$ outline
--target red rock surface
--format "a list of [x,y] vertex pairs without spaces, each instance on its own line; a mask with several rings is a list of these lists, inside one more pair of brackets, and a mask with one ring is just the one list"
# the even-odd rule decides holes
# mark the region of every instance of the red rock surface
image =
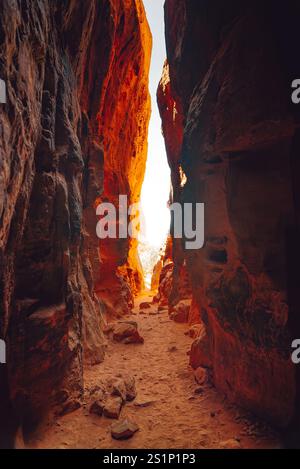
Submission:
[[104,357],[104,343],[101,328],[104,302],[113,308],[128,309],[134,290],[141,287],[141,276],[134,243],[115,243],[100,246],[96,236],[95,200],[100,199],[114,201],[117,193],[128,194],[130,203],[138,201],[146,161],[146,135],[150,109],[147,85],[151,38],[141,0],[101,0],[60,2],[51,0],[18,2],[3,0],[0,4],[0,75],[7,85],[7,104],[0,106],[0,334],[7,341],[8,364],[0,368],[1,444],[10,447],[16,427],[31,428],[49,407],[72,408],[81,396],[83,387],[83,362],[99,363]]
[[[177,240],[174,240],[169,236],[164,255],[161,260],[160,273],[158,284],[158,292],[154,298],[154,301],[159,303],[161,307],[168,306],[171,314],[172,310],[182,299],[191,300],[192,297],[191,284],[184,257],[183,252]],[[154,269],[152,279],[153,284],[156,280],[155,277],[157,274]]]
[[[174,201],[205,203],[205,247],[197,252],[184,250],[178,239],[173,247],[172,260],[177,270],[186,262],[191,281],[195,309],[206,326],[210,361],[215,385],[231,399],[284,427],[296,418],[296,404],[299,393],[299,372],[290,360],[290,345],[293,337],[299,336],[299,298],[296,285],[300,257],[299,248],[299,200],[295,195],[300,175],[298,160],[299,147],[297,110],[291,103],[290,83],[299,73],[294,46],[299,40],[299,31],[295,19],[300,13],[294,2],[287,2],[283,12],[275,3],[269,9],[260,2],[165,0],[166,34],[169,76],[166,81],[166,67],[158,92],[158,96],[172,177]],[[179,281],[177,274],[168,283],[168,290]],[[173,120],[174,102],[177,112]],[[204,358],[202,349],[197,356]]]
[[[97,202],[110,202],[119,208],[119,194],[128,194],[128,205],[139,202],[147,155],[147,134],[151,108],[148,87],[148,79],[152,41],[142,2],[133,0],[125,2],[113,1],[110,8],[111,20],[107,26],[108,30],[102,33],[107,44],[103,51],[107,62],[105,70],[99,70],[101,90],[97,110],[95,131],[102,144],[104,153],[104,188]],[[128,238],[116,240],[107,239],[100,241],[100,264],[95,267],[94,272],[96,291],[100,298],[105,301],[108,312],[114,315],[121,316],[129,312],[133,304],[133,296],[144,287],[142,270],[137,251],[137,240]],[[93,222],[91,237],[95,234]],[[91,74],[92,85],[95,77]]]

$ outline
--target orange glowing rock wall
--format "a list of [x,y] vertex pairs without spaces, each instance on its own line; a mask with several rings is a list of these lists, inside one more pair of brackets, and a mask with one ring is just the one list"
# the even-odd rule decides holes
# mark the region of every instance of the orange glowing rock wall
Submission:
[[[186,265],[190,276],[193,294],[190,322],[200,321],[205,324],[207,334],[193,345],[190,359],[194,367],[212,365],[214,384],[231,399],[280,425],[285,425],[297,418],[296,404],[299,393],[299,371],[291,360],[291,340],[300,336],[299,311],[300,304],[297,283],[299,260],[299,224],[300,206],[297,194],[300,178],[298,154],[300,150],[298,133],[299,111],[291,102],[291,81],[299,75],[295,47],[299,40],[299,29],[295,20],[299,14],[299,6],[287,1],[282,11],[275,5],[269,8],[261,2],[250,2],[198,0],[166,0],[165,9],[167,50],[169,75],[166,80],[166,68],[158,90],[158,98],[172,177],[174,201],[205,203],[205,247],[197,252],[184,250],[182,242],[175,240],[173,247],[173,291],[182,265]],[[182,173],[187,177],[183,184]]]
[[[107,2],[109,20],[106,31],[102,27],[103,46],[99,45],[93,52],[93,56],[97,57],[99,47],[105,56],[104,67],[103,63],[98,75],[91,75],[92,85],[98,87],[100,91],[97,101],[90,105],[95,107],[93,127],[96,141],[100,142],[103,153],[103,190],[97,198],[97,202],[112,202],[117,209],[119,205],[119,194],[128,195],[128,205],[139,202],[146,164],[147,150],[147,137],[151,106],[148,88],[148,78],[152,45],[152,39],[141,0],[123,2],[115,1]],[[94,277],[97,294],[105,303],[108,312],[118,316],[128,312],[133,303],[133,295],[143,288],[143,279],[142,270],[137,251],[137,241],[133,239],[106,239],[99,242],[99,258],[94,261]],[[95,234],[95,220],[93,215],[93,222],[89,228],[91,239]]]
[[[58,408],[61,412],[77,407],[83,391],[83,362],[98,364],[104,357],[104,342],[101,327],[105,301],[111,297],[125,309],[132,298],[129,282],[138,290],[142,282],[134,243],[99,245],[96,233],[95,201],[100,198],[114,201],[119,193],[128,194],[130,202],[138,201],[145,167],[147,129],[150,107],[147,85],[151,45],[151,37],[141,0],[68,0],[63,2],[54,0],[14,2],[2,0],[0,4],[0,76],[7,84],[7,104],[0,106],[0,338],[6,340],[8,363],[0,367],[0,446],[13,444],[11,439],[17,427],[31,428],[48,408]],[[124,279],[120,278],[121,289],[114,291],[113,285],[119,268],[123,269]],[[113,279],[104,286],[106,295],[101,299],[101,284],[108,278]]]

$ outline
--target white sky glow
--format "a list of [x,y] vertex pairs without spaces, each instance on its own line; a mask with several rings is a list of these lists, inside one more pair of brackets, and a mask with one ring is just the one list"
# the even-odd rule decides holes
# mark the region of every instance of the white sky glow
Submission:
[[165,241],[170,225],[170,214],[167,206],[167,202],[169,198],[170,184],[170,172],[167,160],[164,140],[161,131],[161,121],[156,100],[156,92],[161,76],[164,62],[166,57],[166,53],[164,31],[164,15],[163,8],[164,0],[144,0],[144,4],[153,39],[153,46],[150,73],[150,80],[149,84],[152,106],[152,113],[149,127],[148,142],[148,154],[146,172],[141,195],[141,206],[145,218],[146,230],[146,235],[144,241],[151,246],[156,247],[161,247]]

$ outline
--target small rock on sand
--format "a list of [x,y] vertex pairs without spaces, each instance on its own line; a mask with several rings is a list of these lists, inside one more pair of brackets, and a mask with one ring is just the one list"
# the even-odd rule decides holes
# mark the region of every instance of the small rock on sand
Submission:
[[103,415],[106,417],[116,419],[119,417],[121,411],[122,403],[122,398],[118,397],[109,397],[105,403],[103,411]]
[[240,443],[238,440],[234,439],[228,439],[230,440],[222,441],[220,443],[220,449],[240,449],[241,447]]
[[121,397],[122,401],[125,402],[126,400],[126,388],[124,380],[121,378],[114,378],[110,380],[108,384],[111,391],[111,393],[113,396],[117,396]]
[[111,434],[113,438],[119,440],[123,440],[131,438],[139,429],[138,425],[128,420],[124,420],[124,421],[114,423],[111,427]]
[[142,302],[139,307],[141,309],[147,309],[151,308],[151,303],[149,302]]
[[131,401],[135,399],[137,394],[135,383],[135,378],[131,376],[124,376],[124,380],[126,389],[126,399],[127,401]]
[[90,407],[90,413],[100,416],[102,416],[104,407],[104,405],[103,401],[99,400],[95,400]]
[[177,347],[174,345],[170,345],[168,348],[168,352],[170,352],[170,353],[178,351]]
[[113,339],[118,342],[122,342],[128,344],[138,343],[142,343],[145,341],[144,340],[140,335],[138,331],[138,327],[137,323],[132,321],[128,322],[118,322],[118,323],[114,325],[113,334]]

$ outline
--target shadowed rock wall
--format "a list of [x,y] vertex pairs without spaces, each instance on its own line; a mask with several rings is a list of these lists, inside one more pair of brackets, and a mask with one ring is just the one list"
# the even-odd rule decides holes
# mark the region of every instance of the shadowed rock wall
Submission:
[[[0,431],[3,447],[12,445],[14,431],[21,423],[27,428],[39,420],[47,408],[57,404],[60,411],[66,411],[77,406],[83,390],[83,362],[96,363],[103,359],[104,351],[101,328],[104,300],[113,296],[115,301],[124,302],[122,289],[116,292],[111,288],[105,298],[101,298],[101,283],[108,275],[115,276],[115,266],[128,266],[122,288],[129,291],[126,306],[131,296],[128,278],[134,277],[137,281],[130,283],[138,288],[141,282],[134,244],[127,246],[117,254],[118,261],[109,265],[105,261],[107,250],[100,247],[96,234],[95,202],[102,194],[110,199],[120,191],[129,195],[130,201],[138,201],[145,165],[146,134],[150,109],[147,84],[151,39],[141,0],[118,0],[14,1],[3,0],[0,4],[0,75],[7,85],[7,104],[0,107],[0,333],[7,345],[7,366],[0,366]],[[111,249],[107,256],[113,258]]]
[[[191,361],[194,366],[212,364],[214,382],[229,398],[283,426],[296,419],[295,403],[299,390],[299,372],[291,361],[291,340],[299,337],[299,297],[297,293],[297,266],[299,262],[299,198],[296,194],[300,178],[298,159],[299,145],[299,111],[291,102],[291,81],[299,76],[300,63],[296,59],[296,45],[299,41],[299,29],[295,19],[299,14],[299,5],[291,1],[281,5],[270,2],[167,0],[165,5],[166,35],[168,61],[158,91],[158,96],[169,163],[172,171],[173,201],[205,203],[205,247],[198,251],[185,251],[182,242],[174,240],[173,257],[177,273],[185,261],[190,276],[194,300],[193,323],[197,305],[199,321],[205,322],[207,336],[193,345]],[[174,274],[173,284],[179,281]]]

